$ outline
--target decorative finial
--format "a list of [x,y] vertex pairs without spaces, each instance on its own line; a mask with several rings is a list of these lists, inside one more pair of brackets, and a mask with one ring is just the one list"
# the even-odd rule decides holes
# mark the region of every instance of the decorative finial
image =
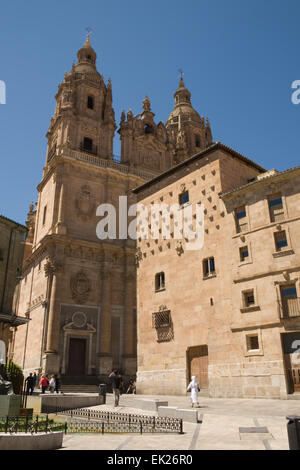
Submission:
[[90,35],[92,34],[93,30],[89,27],[86,28],[87,34],[87,39],[89,42]]
[[179,74],[180,72],[179,78],[181,78],[182,79],[184,75],[184,71],[182,69],[178,69]]
[[148,96],[147,95],[143,101],[143,108],[145,112],[149,112],[151,111],[150,106],[151,108],[151,104]]

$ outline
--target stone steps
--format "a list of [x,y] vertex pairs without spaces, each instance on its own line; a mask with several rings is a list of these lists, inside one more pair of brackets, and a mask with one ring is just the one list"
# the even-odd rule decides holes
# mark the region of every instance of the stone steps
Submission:
[[73,384],[62,384],[61,389],[62,393],[99,393],[99,389],[98,385],[94,385],[90,384],[86,385],[82,385],[78,384],[79,385]]

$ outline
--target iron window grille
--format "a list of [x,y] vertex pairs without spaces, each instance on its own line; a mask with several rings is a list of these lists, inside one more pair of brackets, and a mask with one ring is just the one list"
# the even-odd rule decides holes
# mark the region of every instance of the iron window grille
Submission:
[[164,310],[166,311],[162,311],[156,312],[152,314],[152,318],[153,328],[157,329],[162,328],[166,328],[171,327],[171,314],[170,310]]

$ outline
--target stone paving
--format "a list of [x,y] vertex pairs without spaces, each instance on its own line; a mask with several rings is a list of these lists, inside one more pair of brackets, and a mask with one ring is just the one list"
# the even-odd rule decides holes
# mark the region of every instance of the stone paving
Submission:
[[[200,397],[199,423],[195,424],[184,422],[184,434],[157,434],[153,435],[107,434],[103,435],[93,434],[66,435],[62,446],[64,450],[166,450],[289,450],[286,426],[287,422],[286,415],[300,415],[300,401],[296,400],[239,399],[214,399],[206,397]],[[124,413],[130,413],[148,415],[158,415],[154,412],[147,412],[130,406],[131,397],[122,395],[118,409],[113,407],[112,395],[107,394],[107,404],[91,408]],[[143,396],[139,398],[155,398],[168,401],[169,406],[177,406],[181,408],[190,408],[189,398],[182,396]]]

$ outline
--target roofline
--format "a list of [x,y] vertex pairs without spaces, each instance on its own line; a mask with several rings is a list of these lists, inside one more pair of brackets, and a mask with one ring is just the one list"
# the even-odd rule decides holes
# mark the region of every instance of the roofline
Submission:
[[16,228],[20,227],[23,228],[27,231],[28,231],[28,228],[24,225],[17,222],[1,214],[0,215],[0,219],[3,219],[7,221],[16,225]]
[[145,189],[160,181],[184,167],[187,166],[194,161],[202,158],[206,155],[216,150],[221,150],[225,151],[229,153],[236,158],[241,160],[248,165],[253,167],[262,173],[266,172],[267,170],[253,161],[236,151],[220,142],[217,142],[198,153],[180,163],[148,181],[142,185],[137,187],[132,190],[133,193],[137,194],[141,192]]
[[276,173],[272,175],[267,175],[264,177],[246,184],[226,193],[220,194],[220,198],[222,199],[226,199],[228,197],[233,196],[244,190],[247,190],[253,186],[262,184],[271,179],[274,179],[279,178],[289,173],[292,173],[300,170],[300,166],[295,166],[295,167],[285,170]]

